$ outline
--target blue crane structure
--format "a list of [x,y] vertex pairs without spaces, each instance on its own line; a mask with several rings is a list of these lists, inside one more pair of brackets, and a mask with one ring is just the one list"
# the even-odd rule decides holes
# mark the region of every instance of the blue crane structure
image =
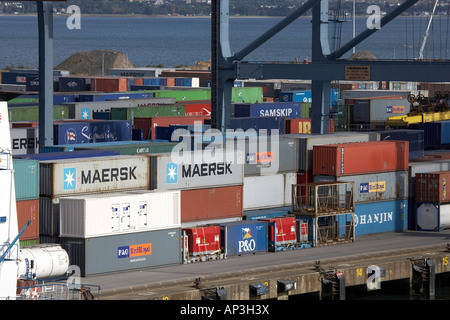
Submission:
[[[396,60],[368,60],[370,61],[340,59],[343,55],[419,1],[420,0],[407,0],[380,19],[378,28],[368,28],[333,52],[330,49],[328,35],[328,0],[309,0],[256,39],[233,55],[229,43],[229,0],[213,0],[211,6],[211,75],[212,79],[211,88],[211,126],[223,132],[230,127],[231,107],[231,95],[233,84],[236,79],[294,79],[311,80],[312,100],[311,113],[312,133],[328,134],[329,105],[330,97],[330,82],[336,80],[385,81],[445,82],[449,80],[450,68],[450,61]],[[312,10],[312,58],[310,64],[275,63],[243,61],[246,56],[295,20],[309,11]]]

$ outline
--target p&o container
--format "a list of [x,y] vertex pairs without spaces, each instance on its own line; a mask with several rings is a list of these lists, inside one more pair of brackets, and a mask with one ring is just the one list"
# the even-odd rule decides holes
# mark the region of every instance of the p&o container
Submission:
[[314,146],[313,151],[314,156],[313,175],[325,175],[338,176],[364,174],[376,172],[381,172],[407,170],[409,161],[409,150],[407,141],[373,141],[369,142],[365,142],[328,145]]
[[114,272],[124,271],[128,271],[151,267],[180,264],[181,260],[181,247],[180,228],[165,229],[98,237],[88,238],[76,238],[60,237],[61,246],[68,252],[70,264],[79,266],[81,275],[84,276]]
[[401,170],[403,171],[380,172],[368,174],[345,176],[324,176],[320,175],[313,178],[314,182],[343,181],[354,182],[355,190],[354,189],[355,203],[401,199],[408,199],[408,183],[409,179],[407,170]]
[[263,253],[268,251],[268,227],[267,222],[254,220],[250,221],[239,221],[220,224],[221,246],[226,256],[259,253]]

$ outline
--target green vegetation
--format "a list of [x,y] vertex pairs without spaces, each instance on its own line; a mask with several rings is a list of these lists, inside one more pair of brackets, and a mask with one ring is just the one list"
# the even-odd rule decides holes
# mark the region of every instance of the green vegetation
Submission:
[[[158,4],[156,0],[145,1],[133,0],[69,0],[65,2],[54,2],[53,5],[57,13],[64,13],[68,6],[73,5],[79,6],[82,14],[93,14],[97,15],[104,14],[113,15],[117,14],[138,15],[167,15],[196,16],[206,16],[210,15],[210,5],[204,2],[196,2],[196,0],[191,0],[192,3],[186,4],[186,0],[163,0],[164,4]],[[300,6],[307,0],[230,0],[230,15],[237,16],[286,16],[295,8]],[[6,2],[2,1],[0,4],[0,13],[15,14],[27,14],[36,12],[36,2]],[[370,0],[356,0],[356,13],[366,15],[367,5],[376,4],[380,7],[381,11],[388,12],[392,10],[396,5],[391,3],[387,0],[378,1]],[[339,7],[342,14],[352,14],[352,1],[348,0],[329,0],[329,7],[331,11]],[[422,0],[414,7],[414,14],[422,14],[426,11],[430,11],[434,0]],[[441,13],[445,14],[448,10],[448,6],[444,6],[440,5],[437,9],[437,14]],[[406,14],[413,14],[412,8]]]

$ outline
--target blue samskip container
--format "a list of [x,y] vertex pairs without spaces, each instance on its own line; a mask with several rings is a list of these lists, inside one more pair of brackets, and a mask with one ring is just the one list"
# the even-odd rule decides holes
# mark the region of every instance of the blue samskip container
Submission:
[[102,121],[77,122],[71,121],[54,124],[54,144],[59,145],[100,142],[124,141],[128,141],[132,140],[132,135],[131,131],[132,127],[131,121],[119,120],[110,120]]
[[292,119],[301,118],[301,103],[297,102],[267,102],[269,103],[246,104],[234,104],[234,117],[282,117],[288,119]]
[[408,199],[403,200],[381,201],[376,202],[355,204],[355,236],[388,232],[397,232],[407,230],[408,226]]
[[237,255],[250,254],[264,252],[264,253],[268,251],[268,229],[267,222],[263,221],[235,221],[237,222],[232,222],[220,224],[221,240],[221,246],[225,255]]
[[91,149],[87,150],[78,150],[70,152],[50,152],[44,153],[30,154],[16,155],[12,157],[15,159],[26,159],[42,161],[53,160],[66,159],[81,158],[98,157],[107,156],[120,155],[120,151],[114,150],[104,150]]

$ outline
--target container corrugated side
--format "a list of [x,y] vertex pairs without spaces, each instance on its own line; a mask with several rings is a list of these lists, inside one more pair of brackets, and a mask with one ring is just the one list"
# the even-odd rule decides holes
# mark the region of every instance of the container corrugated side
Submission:
[[382,201],[367,203],[359,203],[355,204],[355,236],[388,232],[398,232],[407,230],[408,224],[408,200],[393,200],[389,201]]
[[268,226],[266,221],[241,221],[223,224],[220,225],[221,239],[222,247],[226,256],[230,255],[240,255],[258,253],[264,253],[268,251]]
[[179,227],[170,229],[158,230],[100,237],[89,238],[87,239],[62,237],[60,240],[61,246],[68,252],[70,264],[80,266],[81,276],[84,276],[114,272],[136,270],[141,268],[156,267],[170,265],[176,265],[181,263],[181,242]]
[[214,188],[192,189],[188,190],[181,190],[181,222],[183,223],[195,221],[199,223],[210,220],[233,218],[242,218],[243,206],[243,185],[237,186],[230,186]]
[[244,210],[252,210],[276,207],[288,206],[292,204],[292,185],[297,183],[297,175],[294,171],[289,173],[282,173],[273,175],[249,176],[244,178]]
[[247,210],[243,212],[243,220],[252,220],[267,219],[269,218],[285,216],[291,214],[292,207],[291,206],[288,206],[284,207],[279,207],[263,209],[251,210]]
[[380,201],[400,199],[408,199],[408,183],[409,179],[407,170],[402,171],[382,172],[369,174],[346,176],[316,176],[313,178],[314,182],[342,181],[353,182],[355,187],[354,193],[355,197],[355,203],[376,201]]
[[219,226],[208,225],[206,226],[202,226],[187,228],[183,228],[182,231],[187,237],[186,245],[190,256],[194,256],[210,254],[221,250],[221,242],[220,235],[221,237]]
[[375,141],[379,141],[379,134],[375,133],[361,133],[353,132],[349,133],[345,132],[338,132],[340,133],[326,134],[293,134],[289,135],[290,138],[299,140],[299,162],[298,171],[312,171],[313,167],[313,147],[317,145],[322,145],[344,143],[358,142]]
[[450,171],[441,171],[437,172],[419,173],[416,175],[415,186],[415,197],[416,201],[421,202],[446,203],[450,202],[450,196],[447,190],[447,185],[450,181]]
[[148,141],[142,141],[142,143],[136,144],[138,143],[115,145],[115,144],[99,146],[93,146],[87,145],[86,147],[78,146],[73,149],[76,150],[88,150],[92,148],[104,150],[114,150],[118,152],[122,155],[135,155],[142,154],[163,153],[172,152],[174,147],[181,143],[175,142],[170,142]]
[[[241,150],[235,151],[230,151],[218,149],[212,153],[208,151],[183,151],[182,154],[176,153],[155,154],[150,156],[152,167],[151,178],[155,180],[151,187],[153,189],[167,190],[174,189],[187,189],[204,188],[235,185],[242,185],[244,174],[244,154]],[[156,166],[152,165],[156,162]]]
[[348,143],[344,144],[326,145],[314,146],[313,151],[314,164],[313,165],[313,175],[330,175],[335,176],[364,174],[368,173],[379,172],[407,170],[409,162],[409,150],[407,141],[372,141],[370,142]]
[[16,198],[17,201],[24,200],[39,199],[39,162],[36,160],[14,159],[13,160],[14,175]]
[[119,234],[140,232],[161,229],[180,227],[180,191],[174,191],[142,192],[136,191],[137,192],[112,193],[114,194],[107,193],[92,195],[73,197],[65,197],[60,199],[60,224],[61,228],[60,233],[62,237],[81,238],[87,238]]
[[424,131],[425,148],[439,148],[443,146],[448,146],[450,143],[450,121],[435,121],[437,122],[424,123],[421,127]]
[[135,189],[149,189],[149,156],[141,155],[120,156],[102,157],[98,159],[92,158],[85,158],[64,160],[44,161],[40,162],[40,196],[49,197],[108,191]]
[[39,199],[34,199],[30,200],[24,200],[16,202],[17,216],[19,230],[21,230],[27,222],[29,220],[31,220],[31,224],[25,229],[24,233],[20,236],[20,240],[28,240],[37,239],[39,236]]

